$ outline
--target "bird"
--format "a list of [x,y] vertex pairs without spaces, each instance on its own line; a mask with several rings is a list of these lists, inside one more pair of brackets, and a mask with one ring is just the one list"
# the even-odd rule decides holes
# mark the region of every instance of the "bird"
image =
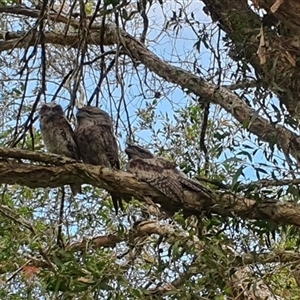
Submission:
[[[113,123],[109,114],[100,108],[92,106],[86,106],[79,108],[76,115],[77,121],[77,125],[75,131],[75,138],[83,162],[95,165],[100,165],[120,170],[120,165],[117,140],[113,132]],[[124,211],[121,195],[117,193],[112,192],[110,193],[116,214],[118,214],[119,208]]]
[[182,172],[178,169],[176,163],[173,162],[161,157],[156,157],[148,150],[138,145],[127,143],[127,147],[125,151],[129,159],[126,167],[127,171],[135,175],[140,180],[148,183],[166,196],[173,199],[177,202],[184,202],[184,189],[188,189],[193,191],[198,192],[207,197],[211,196],[209,189],[208,189],[198,182],[189,178]]
[[[41,132],[44,143],[46,148],[48,152],[56,154],[65,156],[80,161],[79,151],[74,138],[74,133],[70,124],[65,116],[61,105],[52,102],[52,103],[42,105],[39,111],[40,127]],[[81,190],[81,185],[75,184],[70,186],[73,195],[83,192]]]

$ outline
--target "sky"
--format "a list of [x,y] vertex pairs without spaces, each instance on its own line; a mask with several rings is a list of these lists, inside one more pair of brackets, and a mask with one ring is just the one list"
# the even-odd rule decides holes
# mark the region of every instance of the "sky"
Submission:
[[[194,45],[204,34],[200,31],[207,27],[211,32],[216,34],[212,37],[212,44],[217,44],[217,25],[211,23],[210,19],[203,11],[203,3],[199,1],[165,1],[163,10],[159,4],[153,5],[149,13],[150,24],[146,44],[150,50],[174,66],[180,66],[194,73],[193,64],[194,62],[204,75],[208,76],[212,74],[215,63],[209,50],[201,43],[200,52],[196,51]],[[179,88],[165,82],[160,78],[148,72],[146,79],[152,90],[144,83],[142,92],[140,82],[146,71],[143,65],[138,65],[138,73],[133,69],[131,75],[124,76],[124,86],[126,106],[130,117],[131,125],[137,128],[140,120],[136,115],[138,110],[145,109],[147,102],[152,103],[154,99],[154,91],[162,92],[162,96],[157,100],[156,111],[160,116],[154,126],[154,130],[158,130],[164,122],[163,116],[168,115],[170,122],[175,123],[174,114],[174,109],[182,108],[192,101],[190,97]],[[112,90],[108,90],[104,82],[101,88],[101,107],[109,112],[116,122],[116,108],[121,98],[121,89],[119,84],[111,85]],[[256,137],[244,138],[238,131],[235,137],[231,136],[228,143],[241,144],[235,147],[235,154],[229,146],[219,158],[220,162],[233,158],[238,152],[245,150],[244,145],[256,147]],[[186,6],[189,2],[187,13],[189,21],[192,13],[194,14],[194,23],[198,22],[199,31],[194,32],[188,23],[179,28],[174,20],[166,30],[166,20],[169,20],[175,11],[178,16],[180,6]],[[40,61],[36,60],[33,64],[37,71],[30,76],[31,81],[28,86],[27,94],[28,98],[26,102],[28,107],[28,113],[36,94],[36,79],[40,76],[38,69]],[[85,74],[86,99],[90,98],[100,74],[96,67]],[[126,129],[126,112],[122,104],[121,113],[121,119],[124,123],[117,122],[119,126],[118,136],[121,149],[124,149],[128,133]],[[216,122],[234,122],[231,116],[216,106],[212,106],[210,116]],[[139,143],[146,144],[151,140],[152,131],[145,129],[134,132]],[[46,102],[50,101],[60,82],[60,78],[58,76],[56,82],[49,82],[47,89],[48,96]],[[65,109],[68,105],[69,93],[66,89],[59,93],[59,101]],[[269,164],[262,153],[263,149],[255,154],[253,163],[262,163]],[[247,179],[256,179],[256,174],[252,166],[247,166],[244,173]],[[58,68],[71,68],[74,49],[69,50],[70,59],[63,62]],[[220,54],[224,68],[228,62],[228,56],[225,48]],[[137,25],[134,20],[128,27],[128,31],[134,31]],[[15,74],[19,67],[12,64],[11,74]],[[245,160],[245,165],[251,164],[244,154],[240,157]],[[109,81],[117,83],[113,71]],[[57,59],[54,51],[48,59],[53,60]],[[234,70],[234,67],[225,73],[228,78]],[[136,32],[141,32],[143,24],[139,23],[139,28]],[[15,56],[24,51],[14,50]],[[217,83],[216,78],[212,78],[210,82]],[[38,129],[40,123],[36,122],[34,126]],[[162,148],[166,142],[161,138]],[[224,84],[229,83],[228,79],[224,78]],[[14,105],[17,112],[18,103]],[[19,29],[14,25],[13,30]],[[17,77],[15,83],[20,82]],[[14,125],[14,120],[9,124]],[[109,95],[113,95],[113,99]]]
[[[215,65],[210,52],[202,42],[199,54],[193,47],[199,38],[198,33],[193,32],[188,24],[176,33],[175,23],[171,25],[171,29],[164,29],[165,18],[159,5],[155,5],[149,13],[150,27],[147,45],[149,49],[172,65],[186,68],[193,73],[193,60],[206,76],[215,71],[208,71]],[[149,73],[147,79],[155,89],[151,91],[144,83],[145,99],[142,93],[139,80],[144,77],[145,67],[139,64],[138,69],[141,74],[136,74],[134,69],[131,76],[127,75],[124,80],[125,84],[124,88],[128,112],[133,126],[138,126],[139,121],[136,115],[137,110],[145,107],[146,102],[152,102],[154,93],[156,89],[164,95],[159,99],[156,109],[162,116],[168,113],[171,122],[175,123],[174,109],[185,107],[192,99],[179,88],[166,83],[160,78]],[[233,159],[238,153],[245,150],[245,146],[257,148],[256,136],[249,136],[245,130],[241,133],[236,130],[236,136],[230,136],[227,142],[229,146],[235,143],[234,150],[229,147],[218,159],[220,164],[227,160]],[[201,30],[206,26],[216,34],[213,38],[213,43],[217,43],[217,24],[211,24],[210,18],[202,12],[203,4],[199,1],[192,1],[189,7],[189,13],[193,12]],[[107,87],[102,86],[103,101],[100,106],[110,112],[116,122],[116,108],[109,95],[110,91],[117,104],[121,96],[121,86],[116,84],[112,92]],[[231,124],[241,125],[234,121],[230,115],[216,106],[212,106],[210,116],[215,123],[220,125],[226,121]],[[87,72],[85,76],[86,98],[90,97],[100,73],[96,69],[92,72]],[[244,154],[239,156],[244,160],[245,168],[244,173],[245,177],[240,180],[257,180],[257,174]],[[139,141],[143,144],[147,144],[151,138],[151,130],[144,129],[136,132]],[[31,77],[32,82],[28,85],[27,96],[35,95],[36,91],[36,80],[40,74],[36,71]],[[174,11],[178,12],[178,5],[173,1],[165,1],[164,13],[168,12],[168,20]],[[263,154],[263,147],[253,158],[253,164],[259,164],[263,163],[270,165]],[[127,133],[121,123],[118,136],[121,148],[124,149]],[[60,102],[64,108],[68,106],[69,93],[65,90],[59,94]],[[49,82],[47,91],[49,95],[54,93],[60,80],[55,83]],[[224,48],[222,59],[224,66],[228,61],[228,56]],[[164,120],[160,118],[155,125],[156,130],[161,127]],[[126,125],[126,114],[123,106],[121,117]],[[65,61],[61,68],[72,67],[71,59],[69,63]],[[69,226],[71,232],[76,232],[79,226],[75,223],[73,227]],[[27,104],[29,109],[32,104],[33,97],[28,97]],[[89,206],[88,197],[84,197],[85,205]],[[34,61],[34,67],[39,67],[39,60]],[[102,223],[98,230],[107,229]],[[23,50],[16,50],[15,55],[17,56]],[[272,170],[272,165],[268,169],[265,165],[264,170]],[[111,81],[115,80],[114,75],[110,76]],[[51,58],[55,61],[55,52]],[[45,101],[51,101],[50,95]],[[35,125],[37,129],[39,125],[37,121]],[[230,77],[230,70],[226,75]],[[18,109],[18,102],[14,107]],[[278,153],[279,159],[283,156]],[[182,4],[189,1],[181,1]],[[215,83],[216,79],[210,80]],[[16,83],[20,80],[16,78]],[[13,69],[12,73],[17,72]]]

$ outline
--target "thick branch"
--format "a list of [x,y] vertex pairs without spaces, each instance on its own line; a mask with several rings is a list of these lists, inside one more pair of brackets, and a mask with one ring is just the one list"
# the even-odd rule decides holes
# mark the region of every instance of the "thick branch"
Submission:
[[[188,89],[205,101],[214,103],[219,105],[232,115],[252,133],[256,135],[262,140],[267,142],[273,145],[276,144],[283,150],[286,155],[291,154],[299,161],[300,137],[282,126],[272,124],[265,119],[259,116],[255,110],[251,108],[233,92],[229,90],[204,81],[200,78],[180,68],[172,66],[161,59],[148,50],[145,46],[126,33],[122,32],[121,42],[123,43],[125,49],[136,59],[140,61],[144,64],[152,71],[168,81],[179,85],[183,88]],[[117,43],[119,39],[117,30],[112,27],[107,27],[102,41],[98,31],[91,31],[87,37],[89,44],[99,45],[102,43],[109,45]],[[75,47],[79,44],[79,39],[78,35],[61,35],[53,33],[45,33],[44,40],[45,43],[61,44]],[[33,45],[40,40],[33,39],[29,35],[17,44],[15,40],[5,42],[0,45],[0,51],[8,50],[14,47],[24,47],[27,45]],[[20,38],[24,35],[19,34]]]
[[[130,231],[130,235],[136,237],[140,237],[155,234],[166,238],[168,243],[172,244],[180,240],[183,248],[188,249],[195,247],[196,250],[199,251],[205,246],[195,235],[191,241],[191,237],[181,230],[172,225],[168,224],[169,225],[162,224],[157,221],[144,221],[135,226]],[[85,249],[88,243],[89,244],[93,245],[96,249],[102,247],[115,247],[117,243],[121,243],[122,239],[116,235],[111,234],[107,235],[97,236],[90,239],[86,239],[71,244],[67,246],[67,250],[74,251],[80,251]]]
[[[38,34],[33,35],[33,33],[26,34],[24,33],[4,32],[0,33],[0,38],[5,39],[5,41],[0,44],[0,52],[11,50],[17,48],[25,48],[29,46],[33,46],[40,43],[40,39]],[[77,48],[80,46],[80,41],[81,37],[77,33],[65,35],[63,34],[58,34],[51,32],[45,32],[45,38],[44,42],[47,44],[51,44],[67,46]],[[99,31],[90,31],[87,37],[87,43],[90,45],[101,45],[99,44],[111,45],[115,44],[115,40],[112,40],[110,36],[106,34],[102,41]]]
[[[40,10],[36,9],[32,9],[20,7],[12,6],[2,6],[4,7],[0,7],[0,13],[14,14],[17,15],[31,17],[36,19],[40,17]],[[79,28],[80,24],[75,18],[63,15],[62,13],[59,14],[54,11],[49,11],[47,14],[47,18],[55,22],[59,22],[73,26],[75,28]],[[99,29],[100,25],[93,25],[92,24],[91,29]]]
[[62,165],[66,163],[76,163],[76,160],[62,156],[57,155],[52,153],[47,153],[47,155],[46,156],[44,152],[36,152],[24,150],[21,150],[17,148],[10,148],[0,147],[0,158],[26,159],[27,160],[41,162],[49,164],[58,165]]
[[[245,0],[202,0],[206,5],[205,9],[210,15],[214,22],[218,22],[221,28],[235,44],[230,48],[234,59],[239,60],[243,59],[251,64],[261,81],[279,97],[279,101],[285,104],[292,116],[299,116],[300,109],[299,100],[300,89],[299,78],[299,66],[297,62],[299,59],[299,34],[300,30],[299,13],[299,1],[293,0],[283,1],[274,14],[270,10],[276,1],[272,0],[267,0],[253,1],[255,7],[260,7],[265,9],[268,13],[270,18],[274,18],[273,24],[265,25],[263,32],[265,41],[264,45],[260,45],[259,39],[257,37],[263,22],[260,16],[253,11]],[[259,48],[263,48],[266,63],[261,62],[259,55],[257,55]],[[279,35],[276,18],[280,19]]]
[[[33,188],[56,187],[74,183],[89,184],[112,191],[116,191],[125,194],[129,194],[142,201],[146,201],[148,197],[152,198],[155,203],[161,204],[163,209],[172,213],[182,209],[184,213],[188,215],[193,214],[198,215],[205,211],[219,214],[223,216],[238,216],[242,218],[267,220],[282,224],[291,224],[300,226],[300,205],[293,203],[287,203],[264,201],[258,203],[251,199],[237,197],[231,194],[220,194],[212,191],[210,200],[204,195],[189,191],[185,191],[185,203],[179,204],[172,199],[167,198],[158,191],[146,183],[138,181],[132,174],[103,167],[90,165],[79,163],[67,163],[63,165],[53,166],[34,165],[27,163],[17,162],[13,160],[0,160],[0,183],[24,185]],[[48,154],[36,152],[25,151],[24,155],[27,159],[47,161]],[[23,150],[12,149],[12,156],[21,158]],[[7,158],[11,149],[7,149],[5,156]],[[60,164],[64,159],[59,160]],[[18,155],[15,153],[19,151]]]
[[183,69],[176,67],[170,65],[151,52],[143,45],[130,37],[124,37],[125,48],[129,50],[133,56],[147,66],[150,70],[159,75],[168,81],[179,85],[183,88],[187,89],[200,97],[204,101],[211,102],[219,105],[232,115],[252,133],[256,135],[262,140],[267,142],[273,145],[276,144],[284,151],[286,155],[291,154],[300,162],[299,150],[300,148],[300,137],[282,126],[272,124],[265,119],[259,116],[257,112],[240,99],[234,92],[205,81],[198,77]]
[[[286,105],[289,111],[293,114],[299,113],[300,109],[298,104],[299,92],[299,80],[297,75],[299,72],[295,65],[298,57],[299,49],[299,39],[297,34],[300,30],[297,20],[298,14],[296,7],[300,6],[296,0],[284,1],[275,12],[274,16],[290,29],[288,30],[281,30],[280,37],[275,30],[265,27],[264,33],[268,46],[264,46],[266,59],[266,63],[262,64],[257,53],[260,46],[259,41],[257,38],[262,22],[260,16],[254,13],[245,0],[202,0],[206,5],[205,11],[209,11],[212,20],[219,23],[221,28],[226,32],[235,45],[232,48],[232,53],[238,53],[239,60],[241,55],[252,65],[268,87],[279,96],[280,101]],[[0,13],[4,13],[30,17],[37,19],[40,14],[40,10],[17,7],[0,7]],[[47,18],[54,22],[60,22],[75,28],[80,28],[80,24],[77,19],[72,16],[60,14],[50,10],[47,15]],[[66,41],[62,38],[50,41],[48,35],[48,42],[55,44],[67,45],[77,47],[78,39],[70,45],[70,41]],[[265,9],[270,13],[270,9],[275,2],[271,0],[265,0],[255,4]],[[104,45],[108,45],[117,44],[116,33],[113,41],[106,32],[109,26],[104,30],[105,38]],[[8,50],[16,46],[14,42],[6,42],[0,45],[0,51]],[[18,37],[5,32],[2,38],[5,40]],[[95,30],[101,30],[101,25],[93,23],[90,29]],[[99,41],[100,34],[88,42],[94,44],[92,41]],[[31,41],[29,36],[27,40],[30,45],[34,45],[36,41]],[[25,47],[25,39],[21,45],[21,47]],[[292,37],[291,36],[293,32],[297,33]],[[89,20],[87,20],[87,26],[89,26]]]

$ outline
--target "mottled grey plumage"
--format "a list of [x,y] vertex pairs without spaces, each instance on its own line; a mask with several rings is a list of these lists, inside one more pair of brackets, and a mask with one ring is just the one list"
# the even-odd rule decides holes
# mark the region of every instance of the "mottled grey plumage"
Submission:
[[[116,139],[113,133],[113,125],[109,114],[97,107],[86,106],[78,110],[77,116],[77,127],[75,133],[75,137],[79,150],[83,162],[95,165],[101,165],[117,169],[120,169],[120,165],[118,153],[118,147]],[[120,195],[116,193],[110,193],[112,198],[114,207],[117,215],[119,206],[123,210],[122,200]]]
[[188,178],[184,173],[177,169],[177,167],[175,163],[160,157],[156,157],[148,150],[137,145],[128,144],[128,146],[125,150],[129,159],[127,166],[127,170],[132,173],[139,179],[148,183],[168,197],[175,199],[178,202],[183,202],[184,198],[183,189],[187,188],[203,194],[208,197],[210,197],[210,193],[208,189],[203,186],[198,182]]
[[[54,153],[59,155],[63,155],[77,160],[80,160],[78,149],[74,139],[74,134],[71,126],[65,116],[63,110],[61,106],[53,102],[49,104],[44,104],[40,109],[39,113],[40,121],[40,127],[44,143],[48,152]],[[71,185],[71,189],[73,194],[81,193],[81,185]]]

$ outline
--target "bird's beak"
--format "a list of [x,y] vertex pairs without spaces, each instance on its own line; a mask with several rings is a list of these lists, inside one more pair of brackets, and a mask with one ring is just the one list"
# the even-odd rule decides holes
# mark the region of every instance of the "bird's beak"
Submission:
[[85,117],[85,112],[80,109],[79,108],[76,114],[77,119],[78,118]]
[[125,149],[125,153],[128,155],[133,153],[132,149],[129,147],[128,147]]

